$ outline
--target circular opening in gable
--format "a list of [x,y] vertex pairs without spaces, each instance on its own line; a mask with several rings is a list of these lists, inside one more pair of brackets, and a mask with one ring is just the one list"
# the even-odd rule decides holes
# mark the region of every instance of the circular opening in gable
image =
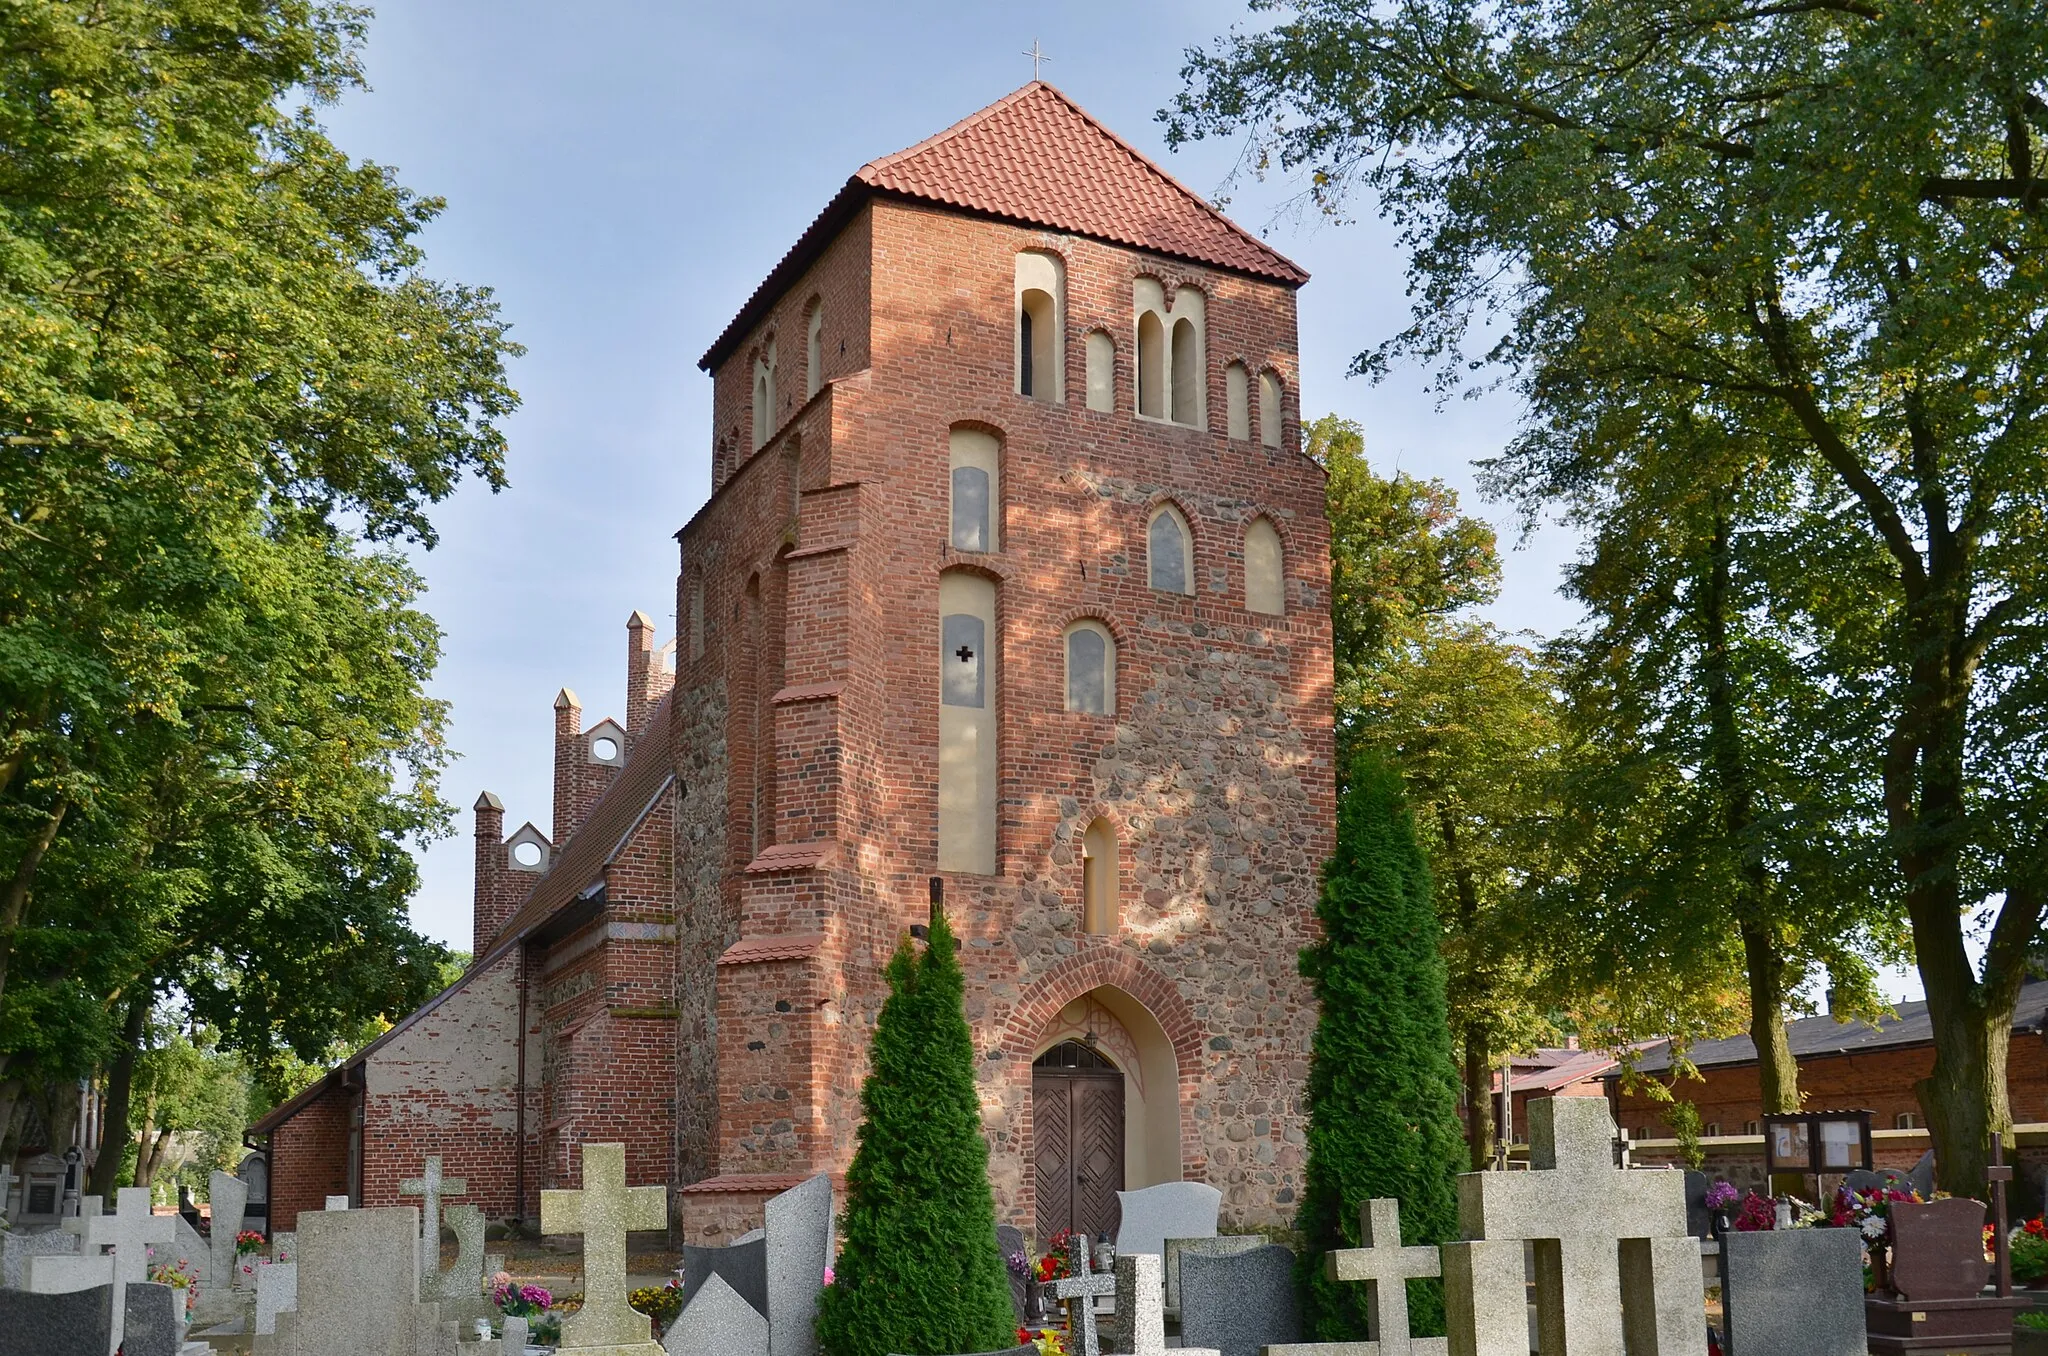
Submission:
[[542,851],[539,844],[528,841],[516,844],[512,850],[513,859],[520,865],[527,867],[538,867],[542,860]]
[[598,738],[592,742],[592,752],[594,757],[600,761],[609,762],[618,758],[620,752],[618,743],[610,738]]

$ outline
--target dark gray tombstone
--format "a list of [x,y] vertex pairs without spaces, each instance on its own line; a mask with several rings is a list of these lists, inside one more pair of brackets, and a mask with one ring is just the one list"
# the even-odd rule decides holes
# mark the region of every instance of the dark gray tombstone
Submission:
[[122,1356],[179,1356],[183,1341],[179,1321],[183,1304],[183,1292],[159,1283],[130,1281],[125,1288]]
[[1704,1201],[1713,1180],[1707,1173],[1687,1169],[1684,1174],[1687,1232],[1689,1236],[1702,1239],[1710,1236],[1710,1217]]
[[58,1294],[44,1294],[18,1290],[0,1290],[0,1356],[105,1356],[112,1346],[112,1286],[108,1285]]
[[1934,1186],[1934,1155],[1931,1149],[1924,1153],[1907,1176],[1910,1189],[1918,1191],[1923,1198],[1931,1197]]
[[1220,1235],[1215,1237],[1188,1239],[1169,1238],[1165,1242],[1163,1266],[1164,1304],[1167,1317],[1177,1319],[1180,1300],[1180,1259],[1184,1254],[1193,1253],[1212,1257],[1237,1255],[1266,1245],[1265,1237],[1257,1235]]
[[[1017,1321],[1020,1327],[1024,1321],[1027,1277],[1029,1273],[1030,1260],[1022,1231],[1010,1225],[998,1224],[995,1229],[996,1241],[999,1256],[1003,1259]],[[1009,1259],[1014,1254],[1024,1254],[1026,1261],[1026,1273],[1022,1276],[1009,1268]]]
[[1266,1345],[1300,1341],[1300,1319],[1293,1275],[1294,1257],[1289,1248],[1267,1245],[1234,1255],[1216,1257],[1183,1250],[1180,1260],[1181,1345],[1190,1348],[1213,1348],[1225,1356],[1258,1356]]
[[686,1245],[684,1249],[682,1306],[686,1308],[712,1274],[719,1275],[734,1292],[765,1318],[768,1310],[767,1246],[765,1236],[723,1247],[703,1247]]
[[1887,1185],[1884,1174],[1873,1170],[1855,1169],[1845,1175],[1843,1186],[1852,1193],[1859,1193]]
[[1725,1272],[1724,1304],[1727,1356],[1779,1356],[1783,1352],[1806,1356],[1865,1356],[1867,1349],[1860,1236],[1853,1229],[1798,1229],[1785,1231],[1729,1232],[1722,1241]]

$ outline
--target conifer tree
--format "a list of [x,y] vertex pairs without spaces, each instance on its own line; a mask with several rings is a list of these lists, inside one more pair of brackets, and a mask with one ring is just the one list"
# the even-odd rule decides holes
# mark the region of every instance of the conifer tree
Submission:
[[1007,1275],[995,1243],[993,1202],[974,1074],[972,1038],[963,1011],[964,986],[954,939],[942,913],[934,909],[928,944],[920,957],[906,938],[886,969],[890,989],[872,1038],[856,1154],[848,1171],[842,1249],[822,1305],[818,1333],[827,1356],[941,1356],[1013,1346],[1015,1325]]
[[[1371,753],[1355,754],[1339,805],[1337,851],[1326,867],[1317,912],[1323,939],[1302,954],[1301,967],[1321,1004],[1308,1083],[1309,1128],[1305,1191],[1297,1222],[1307,1239],[1300,1265],[1308,1340],[1337,1341],[1367,1337],[1363,1286],[1326,1280],[1322,1258],[1329,1250],[1359,1246],[1359,1207],[1372,1197],[1399,1199],[1404,1245],[1439,1243],[1456,1236],[1455,1178],[1461,1150],[1442,961],[1429,873],[1398,773]],[[1417,1333],[1442,1332],[1441,1289],[1436,1282],[1411,1282],[1411,1314]]]

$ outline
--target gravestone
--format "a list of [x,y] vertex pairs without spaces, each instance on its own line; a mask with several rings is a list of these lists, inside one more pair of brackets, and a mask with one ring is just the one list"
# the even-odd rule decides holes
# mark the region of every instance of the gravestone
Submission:
[[1446,1356],[1448,1349],[1446,1338],[1420,1338],[1412,1336],[1408,1299],[1408,1281],[1441,1276],[1441,1253],[1433,1246],[1402,1246],[1398,1201],[1373,1198],[1362,1205],[1360,1213],[1361,1248],[1334,1250],[1324,1256],[1324,1273],[1335,1282],[1364,1282],[1373,1344],[1341,1343],[1269,1346],[1265,1356],[1336,1356],[1351,1349],[1368,1356]]
[[[998,1224],[995,1229],[997,1250],[1004,1263],[1017,1323],[1021,1326],[1024,1321],[1030,1260],[1022,1231],[1010,1225]],[[1015,1255],[1024,1255],[1026,1266],[1025,1274],[1020,1275],[1009,1266],[1009,1259]]]
[[583,1308],[564,1319],[560,1353],[597,1349],[605,1356],[663,1356],[663,1347],[649,1338],[649,1320],[627,1304],[626,1233],[667,1228],[667,1190],[661,1186],[626,1187],[624,1144],[584,1144],[582,1186],[581,1190],[544,1190],[541,1194],[541,1229],[544,1234],[573,1233],[582,1234],[585,1279]]
[[[203,1282],[208,1272],[208,1241],[182,1212],[172,1217],[173,1231],[172,1249],[178,1259],[184,1261],[197,1279]],[[192,1218],[197,1218],[196,1209]]]
[[1187,1239],[1168,1237],[1163,1245],[1164,1307],[1167,1317],[1177,1319],[1179,1310],[1180,1258],[1190,1252],[1208,1256],[1227,1256],[1249,1251],[1266,1244],[1267,1240],[1261,1235],[1219,1235],[1214,1237]]
[[1690,1237],[1705,1239],[1711,1237],[1711,1225],[1710,1214],[1705,1203],[1705,1198],[1714,1180],[1706,1173],[1688,1169],[1684,1171],[1686,1230]]
[[1985,1220],[1984,1204],[1965,1198],[1952,1198],[1916,1205],[1900,1204],[1889,1212],[1892,1241],[1892,1254],[1889,1275],[1892,1289],[1903,1299],[1918,1301],[1972,1298],[1979,1294],[1988,1280],[1992,1264],[1984,1259],[1981,1242]]
[[1301,1336],[1299,1308],[1293,1278],[1294,1254],[1284,1246],[1268,1245],[1251,1251],[1219,1257],[1184,1252],[1181,1259],[1181,1340],[1191,1347],[1215,1349],[1223,1356],[1257,1356],[1267,1345],[1297,1343]]
[[1120,1222],[1116,1237],[1117,1255],[1144,1253],[1163,1256],[1165,1238],[1204,1238],[1216,1236],[1222,1193],[1204,1182],[1169,1182],[1135,1191],[1119,1192]]
[[298,1292],[298,1264],[294,1262],[274,1263],[259,1266],[256,1281],[256,1297],[253,1332],[257,1334],[274,1334],[279,1315],[296,1309]]
[[1846,1173],[1842,1186],[1852,1193],[1858,1193],[1885,1186],[1886,1180],[1884,1174],[1873,1170],[1856,1169]]
[[439,1293],[435,1281],[439,1269],[440,1236],[443,1220],[442,1197],[468,1194],[466,1179],[443,1177],[441,1156],[431,1155],[425,1159],[423,1175],[419,1178],[402,1180],[399,1186],[400,1195],[422,1197],[422,1230],[418,1252],[423,1294],[431,1299]]
[[660,1348],[670,1356],[770,1356],[770,1329],[768,1320],[719,1275],[710,1274],[664,1335]]
[[[1117,1325],[1122,1332],[1117,1350],[1140,1356],[1163,1356],[1166,1352],[1163,1257],[1143,1253],[1117,1256],[1115,1264],[1115,1298]],[[1202,1349],[1175,1347],[1186,1356]],[[1221,1356],[1212,1349],[1208,1356]]]
[[172,1217],[153,1215],[150,1190],[145,1187],[126,1187],[118,1189],[116,1214],[84,1220],[83,1251],[89,1254],[100,1246],[112,1249],[113,1319],[114,1332],[107,1356],[113,1356],[124,1340],[126,1307],[125,1288],[147,1282],[150,1244],[170,1244],[174,1235]]
[[833,1193],[830,1177],[820,1174],[768,1200],[764,1209],[766,1304],[771,1356],[817,1356],[816,1322],[823,1286],[823,1274],[833,1259]]
[[64,1187],[68,1167],[61,1158],[44,1152],[23,1165],[18,1216],[9,1216],[10,1222],[16,1229],[37,1226],[56,1226],[63,1219]]
[[109,1348],[112,1330],[111,1285],[52,1294],[0,1289],[0,1356],[103,1356]]
[[202,1282],[214,1291],[226,1291],[234,1285],[237,1268],[236,1236],[246,1208],[248,1185],[232,1174],[214,1170],[209,1177],[209,1198],[212,1222],[208,1242],[207,1269]]
[[248,1187],[245,1205],[240,1228],[269,1234],[268,1193],[268,1155],[259,1149],[244,1156],[236,1167],[235,1174]]
[[[435,1240],[433,1264],[423,1268],[423,1294],[442,1303],[444,1311],[464,1319],[482,1300],[486,1222],[479,1207],[465,1204],[444,1207],[444,1220],[457,1239],[457,1256],[446,1271],[438,1269],[439,1242]],[[463,1312],[456,1315],[458,1306]]]
[[78,1237],[57,1228],[30,1232],[0,1231],[0,1287],[17,1290],[26,1288],[26,1272],[30,1257],[50,1255],[64,1256],[77,1254]]
[[169,1286],[144,1280],[127,1284],[121,1299],[121,1356],[178,1356],[183,1345],[182,1328],[183,1294]]
[[682,1306],[686,1309],[710,1277],[717,1275],[751,1306],[766,1317],[768,1305],[767,1241],[763,1237],[746,1242],[717,1247],[683,1246]]
[[1528,1103],[1532,1171],[1469,1173],[1458,1177],[1460,1226],[1467,1242],[1445,1246],[1446,1300],[1453,1332],[1484,1333],[1504,1346],[1474,1348],[1475,1356],[1526,1356],[1527,1318],[1520,1249],[1476,1248],[1475,1243],[1534,1244],[1540,1349],[1582,1356],[1692,1356],[1702,1343],[1704,1293],[1698,1242],[1687,1235],[1683,1174],[1669,1169],[1623,1170],[1614,1166],[1614,1123],[1603,1097],[1552,1097]]
[[1910,1188],[1918,1193],[1924,1199],[1933,1195],[1934,1185],[1935,1165],[1933,1151],[1929,1148],[1921,1157],[1907,1175]]
[[1746,1232],[1730,1230],[1723,1240],[1725,1356],[1775,1356],[1779,1353],[1798,1353],[1802,1356],[1866,1356],[1861,1236],[1855,1229],[1828,1229]]
[[71,1254],[45,1254],[29,1258],[26,1269],[26,1289],[43,1294],[64,1293],[114,1285],[113,1260],[104,1253],[106,1225],[93,1223],[105,1219],[100,1196],[87,1196],[81,1201],[82,1213],[64,1221],[62,1231],[77,1242],[77,1251]]
[[275,1349],[290,1356],[416,1356],[417,1325],[423,1316],[419,1311],[416,1248],[419,1233],[418,1210],[408,1206],[356,1211],[302,1212],[298,1218],[297,1308],[275,1314]]
[[1053,1282],[1053,1296],[1068,1305],[1069,1356],[1101,1356],[1102,1350],[1095,1303],[1098,1298],[1115,1296],[1117,1282],[1113,1275],[1091,1275],[1089,1249],[1083,1246],[1072,1249],[1074,1275]]

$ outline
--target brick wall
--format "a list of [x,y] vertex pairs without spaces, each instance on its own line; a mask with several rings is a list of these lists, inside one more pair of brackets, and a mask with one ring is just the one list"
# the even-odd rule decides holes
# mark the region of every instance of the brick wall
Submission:
[[348,1118],[357,1093],[337,1085],[302,1108],[299,1112],[272,1132],[270,1143],[270,1228],[274,1231],[295,1231],[300,1211],[322,1209],[328,1195],[345,1195],[348,1190],[347,1152]]

